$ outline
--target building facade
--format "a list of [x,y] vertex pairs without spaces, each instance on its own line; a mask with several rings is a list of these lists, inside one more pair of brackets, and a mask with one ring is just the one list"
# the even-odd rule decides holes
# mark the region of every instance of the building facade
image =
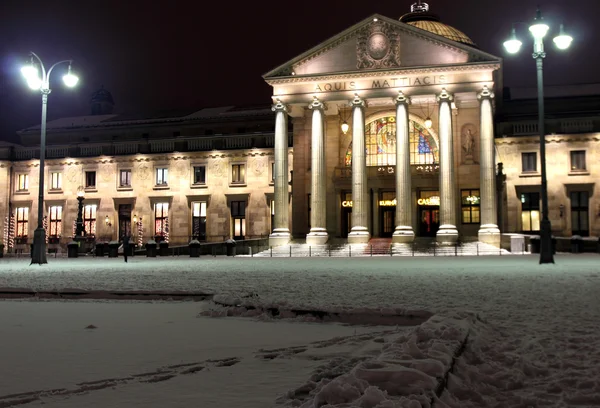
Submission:
[[[143,115],[114,114],[112,95],[102,88],[92,98],[90,116],[60,119],[48,122],[44,202],[45,225],[50,246],[65,246],[72,238],[79,209],[78,194],[83,194],[82,217],[86,236],[93,241],[110,241],[130,233],[139,244],[153,238],[184,246],[191,238],[209,242],[229,239],[269,238],[272,245],[284,245],[294,238],[315,245],[340,239],[362,244],[374,237],[388,237],[392,243],[407,243],[421,236],[449,244],[460,240],[478,240],[500,246],[501,232],[536,234],[539,230],[540,212],[539,138],[537,132],[535,98],[510,95],[502,88],[502,59],[479,50],[465,34],[443,23],[422,4],[415,4],[411,12],[396,20],[375,14],[263,76],[273,90],[273,105],[253,108],[227,107]],[[600,200],[594,186],[600,175],[598,160],[600,90],[594,96],[548,97],[547,151],[550,216],[554,235],[600,235]],[[27,248],[36,227],[40,126],[20,130],[21,145],[0,145],[0,222],[6,246]]]

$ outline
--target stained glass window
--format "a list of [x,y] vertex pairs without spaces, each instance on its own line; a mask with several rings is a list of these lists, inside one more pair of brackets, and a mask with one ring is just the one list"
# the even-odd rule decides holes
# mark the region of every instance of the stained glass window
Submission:
[[[367,166],[396,166],[396,124],[394,115],[378,119],[369,123],[365,127],[365,137]],[[413,121],[409,121],[410,164],[434,164],[439,162],[439,152],[437,144],[435,140],[426,128]],[[344,162],[345,166],[350,167],[352,162],[352,142],[350,142],[345,155]]]

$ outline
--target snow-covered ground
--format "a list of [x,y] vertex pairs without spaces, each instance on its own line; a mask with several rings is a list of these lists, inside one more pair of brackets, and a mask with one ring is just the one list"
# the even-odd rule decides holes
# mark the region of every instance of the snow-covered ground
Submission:
[[[394,335],[353,340],[355,349],[368,350],[367,355],[340,348],[338,358],[327,362],[311,359],[309,329],[296,321],[295,345],[304,345],[307,350],[296,353],[291,344],[276,343],[287,350],[273,359],[252,361],[252,384],[273,374],[267,364],[283,364],[268,400],[279,406],[318,406],[375,408],[412,407],[580,407],[600,407],[600,301],[600,258],[597,254],[557,255],[555,265],[539,265],[536,256],[421,258],[284,259],[216,258],[137,258],[125,265],[119,260],[102,259],[51,260],[47,266],[28,265],[26,260],[3,260],[0,264],[0,286],[49,290],[65,288],[117,290],[197,290],[205,288],[222,295],[255,294],[254,302],[296,307],[354,311],[358,308],[386,308],[396,310],[426,310],[437,314],[417,329],[403,328]],[[200,397],[193,374],[151,384],[131,381],[72,399],[74,405],[61,401],[49,406],[118,406],[140,394],[148,406],[172,406],[154,402],[151,396],[175,394],[173,406],[187,406]],[[32,332],[12,338],[35,337],[37,344],[21,343],[41,357],[52,352],[43,345],[56,343],[51,337],[44,341],[49,325],[60,327],[73,318],[70,313],[53,313],[54,320],[40,311],[52,307],[46,302],[5,301],[0,304],[2,319],[0,331],[3,346],[6,331],[26,321]],[[181,339],[159,357],[150,346],[147,357],[155,357],[153,368],[196,360],[185,345],[197,336]],[[36,387],[27,387],[26,367],[16,389],[32,391],[57,387],[62,374],[57,373],[47,385],[36,381]],[[165,344],[160,319],[152,320],[137,345],[156,334],[156,344]],[[247,373],[240,361],[221,381],[243,384]],[[117,304],[113,317],[124,325],[132,320],[123,304]],[[255,354],[260,344],[235,335],[239,347]],[[79,370],[73,369],[71,381],[104,380],[105,371],[78,378]],[[211,322],[235,322],[232,327],[260,322],[223,318]],[[121,341],[106,345],[111,351],[137,338],[125,336]],[[7,307],[33,305],[25,314],[17,315]],[[217,399],[214,406],[249,406],[238,400],[220,404]],[[86,302],[65,303],[74,314]],[[102,332],[98,328],[82,332],[90,337]],[[48,320],[36,330],[38,314]],[[66,362],[78,357],[64,350]],[[280,321],[271,325],[275,329],[287,323]],[[330,358],[339,347],[333,342]],[[2,395],[18,391],[3,388]],[[170,353],[180,347],[182,355]],[[81,324],[96,324],[83,318]],[[133,361],[130,367],[145,367]],[[418,390],[426,394],[410,397]],[[192,309],[202,303],[188,303]],[[267,339],[271,330],[261,333]],[[170,306],[159,302],[157,308]]]

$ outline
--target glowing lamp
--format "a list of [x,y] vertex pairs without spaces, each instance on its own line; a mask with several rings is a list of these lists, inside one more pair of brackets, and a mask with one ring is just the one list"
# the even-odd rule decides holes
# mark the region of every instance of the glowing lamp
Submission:
[[344,121],[341,126],[341,131],[342,129],[343,134],[347,134],[347,133],[349,130],[349,126],[347,122],[345,121]]
[[29,87],[34,90],[39,90],[42,84],[42,80],[39,78],[39,74],[37,68],[33,64],[29,64],[21,68],[21,72],[23,76],[26,80]]
[[433,124],[431,118],[429,117],[427,117],[424,123],[424,124],[427,129],[431,129]]
[[79,80],[77,76],[72,73],[72,68],[70,63],[69,65],[67,74],[63,76],[63,82],[64,82],[66,86],[71,88],[76,86]]
[[83,187],[84,186],[79,186],[77,190],[77,197],[84,197],[85,193],[85,191]]
[[574,38],[564,32],[564,26],[562,23],[560,26],[560,32],[558,36],[553,39],[554,42],[559,49],[564,50],[570,47],[571,44]]
[[540,40],[544,38],[547,33],[549,29],[549,26],[543,22],[543,19],[541,15],[541,11],[538,9],[533,23],[529,28],[529,30],[532,34],[536,40]]
[[510,39],[504,42],[504,46],[507,52],[513,54],[519,52],[521,45],[522,47],[522,42],[518,40],[516,36],[516,31],[514,27],[512,30],[511,37]]

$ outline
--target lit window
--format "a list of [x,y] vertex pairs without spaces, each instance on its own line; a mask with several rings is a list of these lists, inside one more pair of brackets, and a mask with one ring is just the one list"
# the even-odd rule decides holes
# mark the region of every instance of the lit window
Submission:
[[156,185],[159,186],[164,185],[168,185],[168,168],[156,168]]
[[131,170],[127,169],[125,170],[120,170],[119,181],[119,186],[122,187],[131,187],[131,177],[132,173]]
[[89,204],[84,206],[83,211],[83,215],[84,229],[85,235],[89,235],[94,236],[96,232],[96,218],[97,204]]
[[243,164],[233,164],[232,167],[232,183],[234,184],[238,184],[245,183],[245,165]]
[[58,238],[61,236],[62,228],[62,206],[50,206],[49,211],[49,237],[53,237]]
[[88,188],[95,188],[96,186],[96,171],[86,171],[85,174],[85,187]]
[[50,186],[51,190],[61,190],[62,188],[62,173],[58,172],[51,172]]
[[525,152],[527,153],[522,153],[522,171],[523,173],[528,172],[536,172],[537,170],[537,153],[533,152]]
[[17,187],[18,191],[27,191],[28,189],[28,178],[29,180],[28,174],[19,174],[17,178]]
[[206,167],[204,166],[194,166],[193,169],[193,184],[206,184]]
[[585,171],[586,169],[586,156],[585,151],[572,151],[570,152],[571,162],[571,171]]
[[540,231],[540,200],[539,193],[521,193],[522,219],[522,232],[536,232]]
[[16,232],[15,236],[21,238],[26,238],[28,235],[28,223],[29,207],[20,207],[16,209]]
[[463,224],[475,224],[480,223],[480,190],[461,190],[461,197],[462,221]]
[[156,203],[154,209],[155,215],[154,213],[155,219],[155,236],[160,236],[164,238],[168,233],[168,219],[169,203]]
[[207,202],[192,202],[192,239],[194,239],[202,241],[206,240],[206,216]]
[[246,222],[245,215],[246,201],[231,201],[231,213],[233,224],[233,230],[234,239],[245,239],[245,232]]

